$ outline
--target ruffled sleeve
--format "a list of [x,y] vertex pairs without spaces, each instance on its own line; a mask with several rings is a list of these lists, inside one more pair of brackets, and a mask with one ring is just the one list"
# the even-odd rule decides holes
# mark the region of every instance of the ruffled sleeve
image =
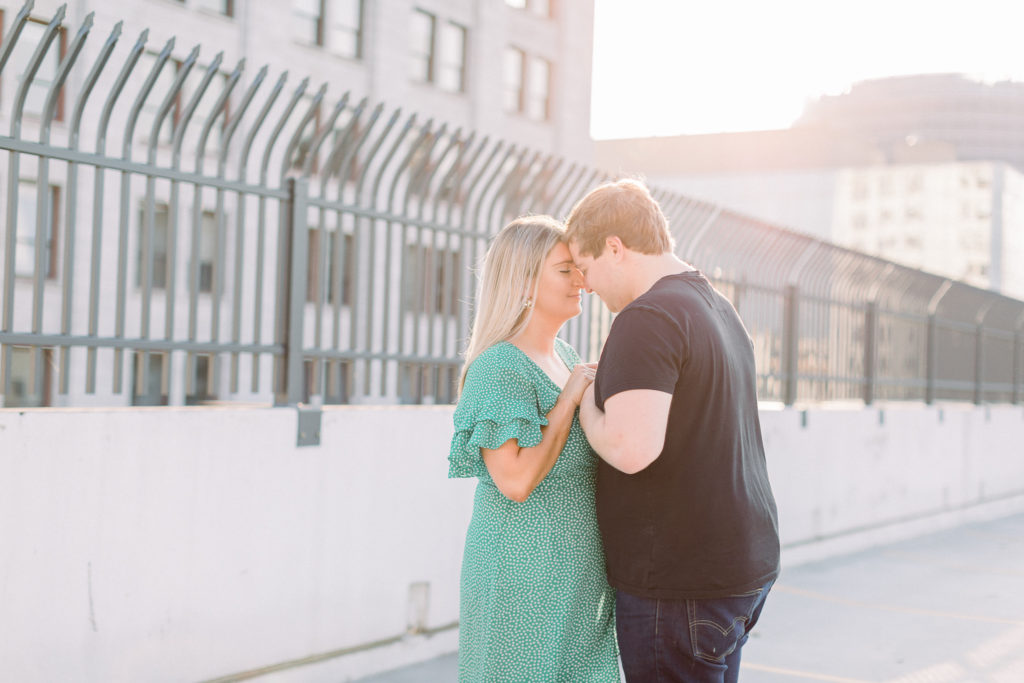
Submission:
[[454,431],[449,456],[449,477],[477,477],[490,480],[480,452],[481,448],[496,449],[510,439],[516,439],[521,447],[534,447],[542,441],[541,427],[549,423],[540,412],[536,389],[525,373],[508,355],[493,347],[479,356],[470,367],[462,393],[454,414]]

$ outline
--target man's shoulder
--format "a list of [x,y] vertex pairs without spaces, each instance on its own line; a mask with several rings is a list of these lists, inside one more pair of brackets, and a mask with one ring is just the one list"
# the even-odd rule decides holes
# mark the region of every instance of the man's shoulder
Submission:
[[648,291],[627,305],[618,313],[613,321],[612,330],[617,323],[620,328],[626,327],[630,328],[656,326],[667,324],[678,326],[680,316],[686,312],[686,300],[680,293],[669,291],[662,291],[656,292]]

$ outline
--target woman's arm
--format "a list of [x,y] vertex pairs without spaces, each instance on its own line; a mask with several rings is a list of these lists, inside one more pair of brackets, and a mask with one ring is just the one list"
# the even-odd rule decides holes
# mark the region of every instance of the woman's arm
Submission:
[[481,448],[482,457],[490,475],[500,492],[513,501],[524,502],[551,470],[567,441],[575,412],[586,388],[593,380],[593,366],[576,365],[571,375],[555,404],[547,414],[548,425],[541,427],[542,440],[536,447],[520,448],[516,439],[510,439],[496,449]]

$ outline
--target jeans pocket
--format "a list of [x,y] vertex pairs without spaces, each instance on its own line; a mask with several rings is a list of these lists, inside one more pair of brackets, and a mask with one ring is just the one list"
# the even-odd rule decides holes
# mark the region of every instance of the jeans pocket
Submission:
[[687,600],[687,606],[692,652],[693,656],[710,662],[720,663],[745,642],[751,618],[762,599],[765,589],[761,588],[746,594],[721,598],[701,600]]

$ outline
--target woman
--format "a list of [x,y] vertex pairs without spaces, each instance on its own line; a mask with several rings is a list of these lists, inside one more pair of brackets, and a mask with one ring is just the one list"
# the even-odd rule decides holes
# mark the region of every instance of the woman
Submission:
[[572,347],[555,336],[565,322],[580,313],[583,281],[563,240],[563,227],[551,217],[535,216],[514,220],[495,237],[485,258],[480,293],[460,385],[460,399],[454,415],[455,432],[451,444],[449,477],[478,477],[472,520],[467,533],[461,583],[459,662],[460,682],[618,682],[619,674],[613,610],[614,596],[606,581],[603,554],[595,518],[594,493],[597,459],[587,443],[576,414],[584,390],[593,381],[594,365],[583,365]]

